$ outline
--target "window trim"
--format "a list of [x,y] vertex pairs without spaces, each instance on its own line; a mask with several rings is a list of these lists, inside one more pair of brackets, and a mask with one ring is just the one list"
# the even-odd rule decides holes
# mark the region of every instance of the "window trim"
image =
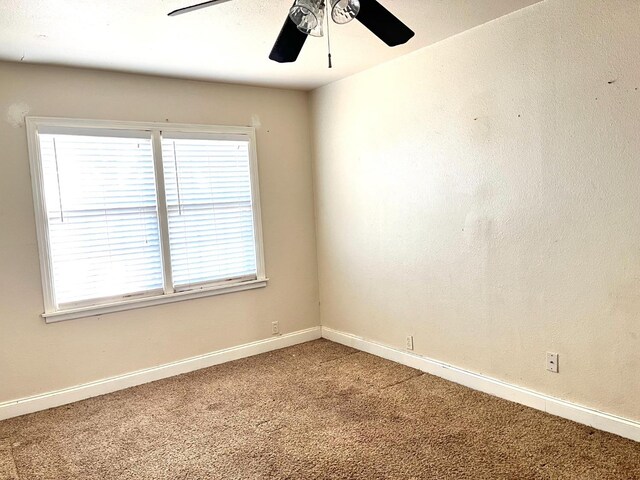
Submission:
[[[76,119],[53,117],[26,117],[26,126],[40,265],[44,304],[44,312],[41,316],[49,323],[92,316],[209,296],[265,287],[268,281],[265,270],[255,127],[238,126],[199,125],[162,122],[140,122]],[[78,133],[86,133],[88,129],[116,132],[143,131],[149,133],[152,143],[156,181],[157,203],[164,285],[162,294],[121,299],[117,301],[100,303],[87,306],[57,309],[53,284],[48,223],[44,192],[44,178],[42,168],[39,133],[49,130],[63,129],[71,133],[76,129]],[[167,209],[164,182],[161,135],[164,129],[168,134],[214,136],[219,139],[247,139],[249,143],[250,178],[256,257],[256,279],[236,281],[223,281],[197,286],[188,290],[175,291],[171,277],[171,269],[166,267],[170,262]]]

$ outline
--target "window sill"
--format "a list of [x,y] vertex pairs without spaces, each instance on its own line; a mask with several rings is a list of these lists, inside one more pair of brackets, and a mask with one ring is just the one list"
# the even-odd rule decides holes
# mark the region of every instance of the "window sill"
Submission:
[[251,281],[194,290],[121,301],[115,303],[91,306],[41,314],[47,323],[52,323],[69,320],[88,317],[164,304],[205,297],[219,295],[253,289],[266,287],[268,279],[260,279]]

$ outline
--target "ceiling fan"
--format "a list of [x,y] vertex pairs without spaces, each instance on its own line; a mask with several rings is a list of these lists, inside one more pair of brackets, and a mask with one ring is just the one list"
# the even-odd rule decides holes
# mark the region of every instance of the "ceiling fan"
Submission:
[[[376,0],[295,0],[269,56],[270,59],[280,63],[287,63],[296,61],[308,36],[324,36],[325,11],[327,22],[327,31],[329,23],[329,1],[331,6],[330,18],[336,23],[344,24],[356,19],[390,47],[404,44],[414,36],[414,32],[390,12]],[[232,0],[211,0],[172,11],[167,15],[175,16],[208,7],[225,3]],[[329,51],[329,67],[331,67],[331,55]]]

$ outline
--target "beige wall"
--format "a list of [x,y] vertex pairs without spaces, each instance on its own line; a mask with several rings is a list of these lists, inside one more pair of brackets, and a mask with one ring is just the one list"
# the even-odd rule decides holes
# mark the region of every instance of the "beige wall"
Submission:
[[[313,92],[311,100],[315,137],[316,208],[323,324],[401,348],[408,333],[414,335],[417,353],[604,411],[640,420],[640,191],[640,28],[640,4],[634,0],[549,0],[393,62]],[[269,337],[271,321],[278,320],[284,334],[319,324],[307,93],[81,70],[0,63],[0,402],[54,390]],[[268,288],[47,325],[39,316],[43,308],[23,115],[240,125],[258,123],[258,145]],[[546,350],[561,353],[561,373],[555,376],[543,370]]]
[[[405,57],[315,91],[311,99],[315,134],[316,204],[322,325],[402,348],[406,334],[414,334],[416,351],[432,358],[597,409],[640,421],[640,56],[640,2],[633,0],[549,0]],[[545,372],[545,351],[560,352],[560,375]]]
[[[213,84],[83,70],[0,63],[0,312],[0,402],[92,381],[269,337],[272,321],[279,321],[282,333],[318,326],[319,322],[307,93],[302,92]],[[206,124],[249,125],[258,120],[262,124],[257,133],[266,268],[270,281],[266,288],[48,325],[39,317],[43,306],[24,120],[24,113],[31,115],[143,121],[163,121]]]

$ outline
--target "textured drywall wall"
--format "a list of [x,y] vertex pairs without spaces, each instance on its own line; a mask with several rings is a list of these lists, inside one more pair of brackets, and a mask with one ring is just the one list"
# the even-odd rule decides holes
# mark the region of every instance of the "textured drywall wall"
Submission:
[[[316,206],[322,324],[401,348],[407,335],[414,335],[416,352],[476,372],[631,419],[640,420],[640,54],[640,2],[633,0],[548,0],[427,48],[315,91],[311,97],[315,142]],[[560,353],[560,374],[545,372],[545,351]]]
[[[316,260],[307,94],[302,92],[223,85],[82,70],[0,63],[0,296],[0,402],[16,399],[194,356],[271,336],[271,321],[279,321],[282,334],[319,325]],[[256,126],[266,268],[270,282],[266,288],[48,325],[40,318],[43,306],[24,116],[29,115],[122,120]]]

